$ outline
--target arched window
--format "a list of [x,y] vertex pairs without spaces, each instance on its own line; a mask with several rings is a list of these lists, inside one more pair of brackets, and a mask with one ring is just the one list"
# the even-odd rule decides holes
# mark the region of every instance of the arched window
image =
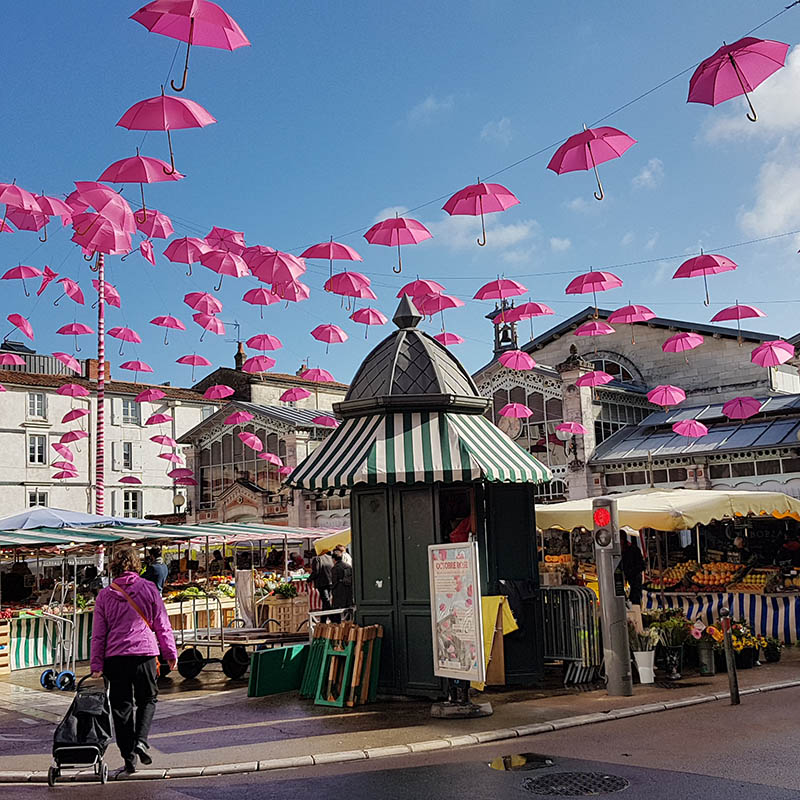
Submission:
[[595,370],[601,370],[607,373],[617,380],[624,382],[631,383],[635,382],[635,378],[627,368],[618,362],[609,358],[599,358],[592,361]]

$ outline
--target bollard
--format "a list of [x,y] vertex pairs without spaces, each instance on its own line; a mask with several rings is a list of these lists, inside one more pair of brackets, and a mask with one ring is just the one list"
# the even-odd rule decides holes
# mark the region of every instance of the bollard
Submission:
[[730,610],[726,607],[720,608],[720,621],[724,636],[724,648],[729,682],[730,698],[731,705],[736,705],[740,704],[740,696],[731,633],[731,629]]

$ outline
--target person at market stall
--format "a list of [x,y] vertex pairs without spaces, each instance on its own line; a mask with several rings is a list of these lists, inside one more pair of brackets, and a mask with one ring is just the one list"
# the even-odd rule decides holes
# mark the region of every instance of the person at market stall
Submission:
[[645,569],[645,563],[639,545],[631,543],[627,533],[622,532],[621,537],[622,555],[622,567],[625,578],[629,586],[629,599],[632,605],[641,605],[642,596],[643,576]]
[[[334,563],[331,574],[332,578],[332,586],[331,591],[333,608],[350,608],[353,604],[352,576],[353,572],[352,567],[344,561],[345,548],[337,545],[332,552],[332,556]],[[335,623],[341,619],[334,619]]]
[[33,592],[34,586],[33,582],[29,581],[27,587],[25,578],[33,575],[25,561],[17,561],[11,567],[10,571],[2,575],[2,598],[7,601],[22,602],[29,598]]
[[[327,611],[333,608],[331,591],[332,583],[332,573],[334,562],[329,550],[325,550],[321,554],[314,557],[311,562],[311,567],[310,580],[318,591],[321,599],[322,610]],[[321,621],[327,621],[325,617]]]
[[91,673],[93,678],[104,678],[108,688],[116,741],[124,761],[124,771],[129,774],[136,772],[137,758],[145,765],[153,762],[149,754],[148,735],[156,708],[158,667],[157,658],[160,653],[173,671],[177,666],[177,651],[174,637],[161,595],[154,584],[140,576],[141,562],[136,549],[127,546],[116,549],[110,568],[113,582],[98,594],[94,610],[91,645]]
[[213,558],[209,565],[209,575],[221,575],[225,568],[225,564],[221,550],[215,550],[213,553]]
[[163,559],[161,548],[157,546],[153,546],[149,552],[150,559],[142,577],[154,583],[161,594],[168,575],[168,568]]
[[751,559],[752,555],[751,551],[746,546],[746,542],[744,538],[740,536],[736,536],[733,541],[733,548],[729,552],[729,558],[731,553],[737,555],[740,563],[745,564]]
[[295,570],[301,569],[305,566],[305,562],[304,558],[300,555],[296,553],[290,553],[290,567]]
[[789,562],[793,568],[800,566],[800,541],[797,534],[791,534],[787,534],[785,540],[782,544],[778,554],[778,562]]

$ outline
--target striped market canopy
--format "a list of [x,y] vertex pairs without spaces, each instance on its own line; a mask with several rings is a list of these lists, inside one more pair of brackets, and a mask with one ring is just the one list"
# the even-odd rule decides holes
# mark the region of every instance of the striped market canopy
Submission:
[[357,484],[379,484],[489,481],[519,483],[540,483],[551,480],[551,472],[483,416],[440,412],[405,412],[348,419],[294,471],[287,481],[290,485],[309,490],[352,487]]

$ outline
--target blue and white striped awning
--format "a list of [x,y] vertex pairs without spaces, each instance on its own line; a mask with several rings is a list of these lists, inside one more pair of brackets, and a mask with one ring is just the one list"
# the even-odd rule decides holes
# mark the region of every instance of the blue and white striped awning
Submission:
[[311,490],[351,487],[358,484],[379,484],[489,481],[493,482],[538,483],[550,480],[550,471],[483,416],[441,412],[404,412],[348,419],[293,472],[287,481],[290,485]]

